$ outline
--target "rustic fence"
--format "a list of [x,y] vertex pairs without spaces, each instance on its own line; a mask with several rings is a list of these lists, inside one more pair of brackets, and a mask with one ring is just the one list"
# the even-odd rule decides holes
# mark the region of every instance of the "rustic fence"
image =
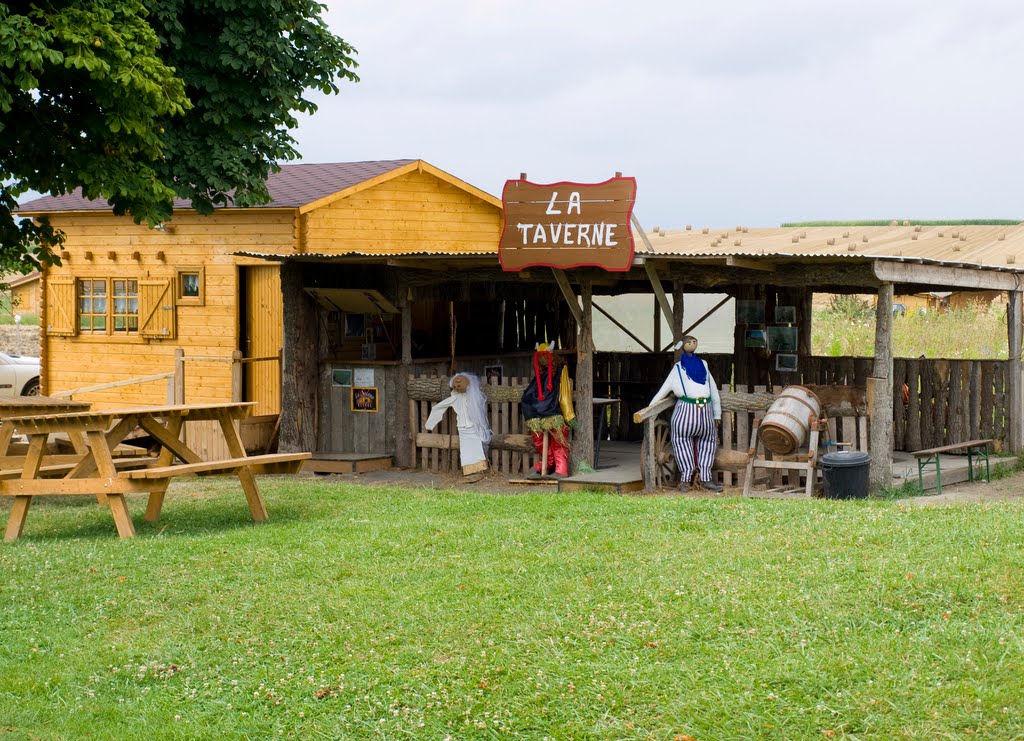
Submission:
[[[412,432],[412,465],[435,472],[454,472],[459,470],[458,436],[454,414],[446,414],[433,432],[425,432],[424,425],[434,404],[449,396],[448,376],[410,376],[409,383],[410,424]],[[520,414],[519,403],[523,390],[529,382],[529,378],[505,378],[500,383],[490,382],[480,386],[487,399],[492,432],[489,459],[492,469],[512,475],[524,475],[537,459],[534,446]]]
[[[894,360],[893,399],[894,449],[904,451],[919,450],[981,437],[994,439],[996,450],[1005,449],[1010,411],[1006,408],[1008,361],[984,360],[904,359]],[[599,353],[594,357],[595,395],[622,399],[618,407],[612,409],[607,428],[612,439],[637,441],[643,438],[642,426],[631,421],[634,413],[644,408],[660,386],[672,365],[669,354]],[[787,385],[851,386],[862,392],[871,373],[873,359],[856,357],[801,357],[799,372],[782,374],[773,390],[777,392]],[[716,381],[727,388],[732,377],[732,355],[703,355]],[[866,435],[866,423],[844,417],[836,422],[833,436],[846,443]],[[732,438],[740,450],[746,422],[738,419],[733,421]],[[730,389],[738,392],[753,392],[767,388],[759,386]]]

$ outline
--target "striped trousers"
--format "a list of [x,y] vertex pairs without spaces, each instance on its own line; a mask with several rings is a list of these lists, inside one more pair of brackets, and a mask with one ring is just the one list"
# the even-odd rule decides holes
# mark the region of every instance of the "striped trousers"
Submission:
[[673,412],[671,424],[671,440],[682,483],[689,484],[696,468],[701,481],[711,481],[713,467],[717,445],[717,429],[711,405],[707,404],[702,407],[679,400],[676,405]]

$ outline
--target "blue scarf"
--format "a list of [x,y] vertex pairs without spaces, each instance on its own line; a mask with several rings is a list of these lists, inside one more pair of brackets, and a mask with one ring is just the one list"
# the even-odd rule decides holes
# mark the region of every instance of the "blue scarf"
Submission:
[[684,352],[681,357],[679,363],[682,368],[693,382],[703,384],[707,382],[707,374],[705,365],[698,355]]

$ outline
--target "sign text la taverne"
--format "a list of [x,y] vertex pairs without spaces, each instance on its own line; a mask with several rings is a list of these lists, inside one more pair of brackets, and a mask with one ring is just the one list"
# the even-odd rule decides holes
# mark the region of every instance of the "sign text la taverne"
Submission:
[[505,271],[518,271],[531,266],[547,266],[564,269],[585,266],[597,266],[609,271],[627,271],[631,267],[634,246],[630,223],[636,191],[636,178],[618,176],[601,183],[585,184],[566,182],[541,185],[523,179],[507,181],[503,190],[504,221],[498,256]]

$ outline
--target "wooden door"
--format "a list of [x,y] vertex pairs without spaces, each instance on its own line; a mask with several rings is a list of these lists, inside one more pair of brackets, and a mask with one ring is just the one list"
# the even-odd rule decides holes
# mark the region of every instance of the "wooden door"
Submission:
[[283,342],[283,312],[279,265],[245,266],[240,268],[242,292],[240,348],[244,358],[264,358],[243,364],[243,400],[258,402],[251,415],[279,415],[281,395],[280,354]]

